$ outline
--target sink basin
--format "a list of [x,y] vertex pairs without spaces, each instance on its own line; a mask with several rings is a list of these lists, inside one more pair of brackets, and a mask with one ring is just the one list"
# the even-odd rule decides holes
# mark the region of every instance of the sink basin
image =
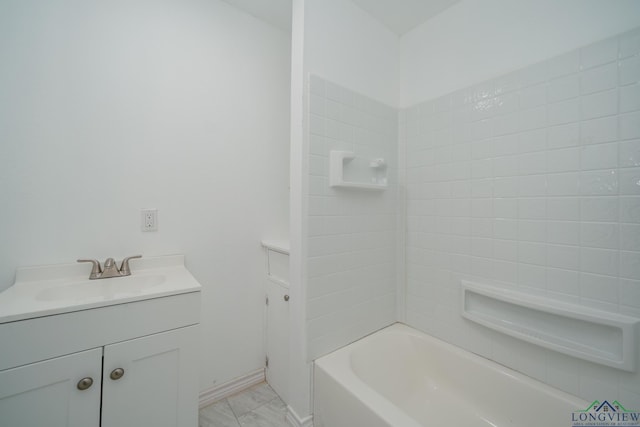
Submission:
[[165,282],[165,276],[161,275],[149,275],[145,276],[132,276],[93,280],[89,280],[74,282],[62,286],[51,288],[46,288],[35,294],[35,299],[41,301],[67,301],[72,302],[92,300],[106,300],[137,295],[145,292]]

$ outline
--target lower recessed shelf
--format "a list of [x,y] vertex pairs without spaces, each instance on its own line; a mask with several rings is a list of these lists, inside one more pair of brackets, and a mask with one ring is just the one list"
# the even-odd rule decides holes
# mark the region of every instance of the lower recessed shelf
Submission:
[[628,371],[636,371],[636,328],[640,319],[578,305],[559,302],[549,298],[537,297],[522,293],[497,288],[462,280],[462,315],[473,322],[522,340],[565,354],[596,363]]

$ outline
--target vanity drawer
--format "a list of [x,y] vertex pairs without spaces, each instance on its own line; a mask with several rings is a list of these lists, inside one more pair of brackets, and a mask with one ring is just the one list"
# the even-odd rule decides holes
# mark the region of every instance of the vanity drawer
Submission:
[[0,353],[0,371],[27,364],[135,338],[199,323],[201,300],[200,291],[79,311],[0,324],[0,340],[3,344]]

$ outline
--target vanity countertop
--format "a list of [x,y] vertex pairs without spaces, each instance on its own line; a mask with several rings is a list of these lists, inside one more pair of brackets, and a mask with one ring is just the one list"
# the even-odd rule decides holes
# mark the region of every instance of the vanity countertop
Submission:
[[200,291],[201,286],[185,267],[183,255],[148,257],[131,262],[131,276],[89,280],[90,266],[81,263],[18,268],[14,285],[0,293],[0,324],[33,318],[72,312],[113,305]]

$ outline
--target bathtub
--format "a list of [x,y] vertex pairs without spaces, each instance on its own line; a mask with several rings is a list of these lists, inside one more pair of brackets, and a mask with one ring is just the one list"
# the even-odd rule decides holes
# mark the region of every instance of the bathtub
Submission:
[[485,427],[541,427],[571,426],[572,412],[586,408],[589,403],[498,364],[446,343],[402,324],[397,323],[334,352],[315,361],[314,370],[314,427]]

